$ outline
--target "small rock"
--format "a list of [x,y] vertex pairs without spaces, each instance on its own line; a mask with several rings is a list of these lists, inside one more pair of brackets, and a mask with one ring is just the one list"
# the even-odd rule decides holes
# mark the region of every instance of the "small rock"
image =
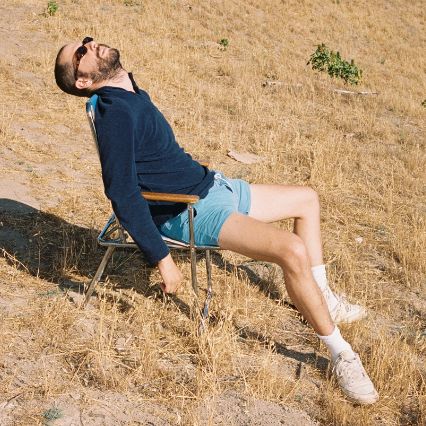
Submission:
[[246,164],[254,164],[263,161],[263,157],[259,156],[255,154],[245,152],[241,153],[236,151],[228,151],[228,156],[239,162]]
[[283,85],[283,82],[274,80],[267,80],[262,83],[262,87],[274,86],[278,86]]
[[127,342],[125,338],[123,337],[119,337],[116,342],[116,346],[115,347],[118,352],[122,352],[126,350],[126,346]]

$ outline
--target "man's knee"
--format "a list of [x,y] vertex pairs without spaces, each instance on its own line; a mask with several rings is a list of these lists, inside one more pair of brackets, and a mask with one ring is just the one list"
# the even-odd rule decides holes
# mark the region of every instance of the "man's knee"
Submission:
[[277,252],[280,266],[288,272],[296,273],[300,273],[304,271],[309,263],[309,259],[307,249],[302,239],[295,234],[291,234],[290,238],[287,238],[285,242],[282,246],[278,248]]
[[315,208],[319,208],[320,203],[318,194],[314,189],[310,187],[306,187],[305,190],[306,198],[308,202],[311,206]]

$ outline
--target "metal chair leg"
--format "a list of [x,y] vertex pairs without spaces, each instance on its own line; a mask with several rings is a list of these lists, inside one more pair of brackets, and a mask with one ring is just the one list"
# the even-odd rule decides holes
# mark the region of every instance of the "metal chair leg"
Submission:
[[[195,296],[191,308],[191,319],[198,321],[200,318],[201,312],[199,308],[199,292],[197,279],[196,264],[196,251],[195,246],[194,223],[194,210],[192,205],[188,204],[189,233],[190,263],[191,261],[191,280],[193,291]],[[199,325],[199,330],[201,330],[202,324],[202,319]]]
[[211,263],[211,255],[210,250],[206,250],[205,253],[206,260],[207,280],[207,292],[203,310],[203,317],[205,320],[208,316],[209,312],[209,304],[212,298],[212,284]]
[[196,268],[196,252],[195,248],[194,223],[194,211],[193,206],[189,204],[188,207],[189,226],[190,238],[190,250],[191,272],[192,287],[197,299],[199,293],[198,288]]
[[211,264],[211,255],[210,250],[206,250],[205,253],[206,262],[207,280],[207,292],[201,317],[201,321],[199,330],[201,334],[205,328],[205,324],[209,314],[209,305],[213,295],[212,290]]
[[103,257],[93,278],[90,284],[86,293],[85,299],[83,303],[83,307],[87,307],[86,306],[94,290],[95,285],[99,282],[106,267],[110,260],[115,248],[114,246],[109,246],[106,251]]

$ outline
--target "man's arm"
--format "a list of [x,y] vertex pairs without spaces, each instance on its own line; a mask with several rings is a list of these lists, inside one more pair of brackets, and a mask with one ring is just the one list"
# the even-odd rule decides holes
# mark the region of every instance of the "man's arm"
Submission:
[[169,251],[152,219],[147,201],[141,196],[136,173],[134,150],[134,127],[131,114],[126,110],[127,106],[118,104],[119,105],[110,105],[97,116],[96,125],[98,134],[100,158],[102,167],[102,176],[107,197],[111,200],[114,211],[123,227],[127,230],[146,257],[150,264],[155,265],[169,255],[169,261],[163,262],[168,265],[167,271],[174,270],[170,265],[170,259]]

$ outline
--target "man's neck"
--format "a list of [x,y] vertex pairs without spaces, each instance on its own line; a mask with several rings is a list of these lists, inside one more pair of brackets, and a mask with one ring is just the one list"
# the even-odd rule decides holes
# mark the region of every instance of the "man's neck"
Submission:
[[114,77],[101,83],[98,88],[106,86],[111,87],[118,87],[123,89],[134,93],[135,91],[133,87],[133,85],[129,77],[129,74],[123,69],[121,69],[118,74]]

